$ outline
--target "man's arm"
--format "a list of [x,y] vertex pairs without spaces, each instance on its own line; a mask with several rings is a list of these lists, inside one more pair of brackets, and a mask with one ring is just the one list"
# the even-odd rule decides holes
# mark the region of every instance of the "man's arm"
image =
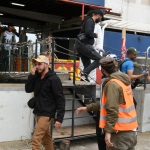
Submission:
[[34,91],[35,81],[36,81],[36,77],[35,70],[36,72],[36,67],[34,66],[31,70],[30,75],[29,73],[28,79],[25,85],[25,91],[28,93],[30,93]]
[[[125,62],[126,64],[124,67],[126,67],[126,73],[132,81],[133,80],[139,79],[139,78],[148,76],[148,72],[147,72],[144,74],[137,75],[133,75],[134,68],[133,61],[129,60],[128,62],[128,60]],[[123,67],[123,65],[121,66]]]
[[113,147],[113,143],[111,141],[111,133],[114,132],[114,129],[113,129],[118,119],[118,109],[120,108],[118,108],[120,96],[119,97],[120,93],[119,95],[120,90],[119,89],[116,85],[117,84],[113,82],[109,82],[111,83],[108,83],[108,86],[107,84],[105,88],[106,102],[106,109],[107,113],[106,118],[106,125],[104,129],[105,133],[105,140],[107,147]]
[[98,37],[96,33],[94,33],[94,29],[93,31],[95,23],[93,23],[92,17],[91,19],[87,19],[85,22],[85,27],[84,28],[86,36],[93,38],[97,38]]
[[97,102],[89,104],[85,107],[87,107],[87,111],[91,112],[90,111],[96,112],[100,110],[100,101],[97,101]]
[[130,78],[131,80],[135,80],[140,78],[143,77],[147,77],[148,75],[148,71],[144,74],[137,75],[133,75],[133,70],[127,70],[127,74]]
[[100,103],[98,100],[96,103],[92,103],[87,105],[84,107],[80,107],[76,109],[75,113],[78,114],[82,113],[83,112],[92,112],[90,111],[96,112],[100,110]]

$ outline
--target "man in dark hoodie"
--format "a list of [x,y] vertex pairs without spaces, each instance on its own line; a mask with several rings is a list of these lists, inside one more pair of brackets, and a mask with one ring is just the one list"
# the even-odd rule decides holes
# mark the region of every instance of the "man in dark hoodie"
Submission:
[[33,58],[32,61],[35,65],[31,70],[30,74],[28,77],[27,83],[25,85],[25,89],[27,93],[34,92],[34,95],[36,99],[36,103],[33,112],[35,116],[36,124],[32,140],[32,150],[40,150],[40,147],[42,143],[45,148],[45,150],[53,150],[53,143],[52,138],[50,135],[50,128],[51,120],[56,117],[55,116],[57,110],[57,115],[55,124],[53,125],[56,127],[60,127],[63,120],[64,115],[65,111],[65,98],[64,98],[62,85],[60,80],[56,73],[49,69],[49,61],[47,57],[43,55],[39,55],[37,59]]
[[[82,62],[83,62],[84,70],[80,72],[81,79],[85,81],[90,82],[88,78],[89,73],[100,65],[99,62],[99,61],[101,58],[100,54],[93,48],[94,40],[94,38],[98,38],[98,34],[96,33],[94,33],[95,22],[99,22],[102,19],[103,15],[103,14],[100,9],[92,9],[94,10],[90,10],[87,14],[87,18],[86,16],[83,22],[80,34],[81,33],[85,35],[85,38],[81,40],[79,37],[77,41],[76,39],[75,47],[78,53],[81,58]],[[91,63],[91,59],[95,61]]]

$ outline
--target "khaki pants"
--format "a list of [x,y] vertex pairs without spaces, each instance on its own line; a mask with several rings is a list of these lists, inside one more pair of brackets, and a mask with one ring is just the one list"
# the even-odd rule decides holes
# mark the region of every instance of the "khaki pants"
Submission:
[[51,138],[50,131],[50,127],[51,119],[49,117],[43,116],[37,116],[35,117],[36,121],[36,125],[32,139],[32,150],[40,150],[41,144],[45,147],[45,150],[54,150],[53,145],[52,136]]
[[123,131],[125,132],[120,132],[111,134],[111,142],[113,143],[113,147],[109,148],[107,146],[106,150],[135,150],[134,147],[137,143],[137,133],[133,131]]

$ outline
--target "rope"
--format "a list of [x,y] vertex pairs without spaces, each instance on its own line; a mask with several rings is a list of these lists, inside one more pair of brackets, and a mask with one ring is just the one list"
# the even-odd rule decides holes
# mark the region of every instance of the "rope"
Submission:
[[54,56],[56,59],[60,64],[60,65],[63,69],[64,70],[65,70],[63,62],[62,65],[56,54],[54,52]]
[[74,52],[61,46],[57,44],[54,44],[57,46],[63,49],[72,53],[74,53]]
[[[57,52],[63,54],[70,56],[74,56],[75,55],[68,54],[55,50]],[[76,57],[78,57],[77,55]]]
[[115,48],[105,45],[103,46],[106,47],[120,52],[121,50]]

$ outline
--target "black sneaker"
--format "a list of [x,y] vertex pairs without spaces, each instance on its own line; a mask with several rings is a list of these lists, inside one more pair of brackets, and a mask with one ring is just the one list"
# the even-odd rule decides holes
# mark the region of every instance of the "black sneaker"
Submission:
[[89,80],[87,75],[84,73],[80,72],[79,74],[81,79],[81,81],[90,82],[90,80]]

